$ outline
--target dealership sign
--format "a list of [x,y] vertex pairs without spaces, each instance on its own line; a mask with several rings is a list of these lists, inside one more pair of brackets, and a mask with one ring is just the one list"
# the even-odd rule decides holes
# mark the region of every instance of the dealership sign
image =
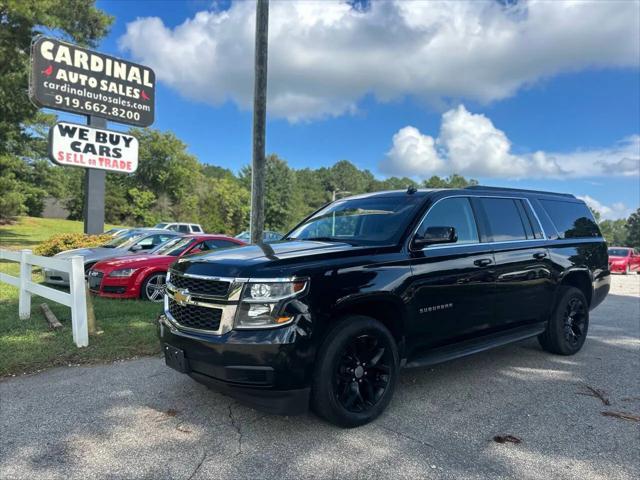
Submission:
[[30,85],[30,97],[37,106],[62,110],[78,114],[97,116],[113,121],[140,126],[150,126],[154,120],[155,84],[155,74],[150,68],[53,39],[45,37],[39,37],[32,43]]
[[138,152],[139,144],[137,138],[127,134],[110,130],[98,129],[82,125],[64,122],[59,122],[49,130],[49,155],[54,162],[60,165],[74,166],[99,169],[123,173],[132,173],[138,168]]

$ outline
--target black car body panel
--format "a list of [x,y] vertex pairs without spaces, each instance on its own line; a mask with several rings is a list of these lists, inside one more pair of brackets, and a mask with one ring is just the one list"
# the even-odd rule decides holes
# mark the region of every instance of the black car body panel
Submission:
[[[309,283],[303,295],[283,305],[281,314],[294,320],[283,326],[241,331],[231,324],[216,333],[187,330],[170,316],[168,298],[159,323],[161,341],[184,352],[190,376],[269,411],[292,413],[306,409],[318,350],[331,326],[345,314],[354,313],[370,316],[384,323],[396,339],[403,363],[417,366],[460,356],[542,332],[554,305],[559,285],[568,284],[582,289],[594,309],[608,294],[610,278],[606,245],[588,213],[575,226],[561,232],[545,208],[544,202],[558,202],[558,224],[562,214],[587,207],[571,195],[481,187],[464,189],[374,193],[368,197],[416,195],[417,207],[406,223],[400,226],[399,240],[389,244],[360,244],[346,241],[284,240],[269,244],[239,247],[183,258],[173,265],[171,274],[246,282],[262,279],[304,279]],[[472,243],[453,243],[416,248],[411,240],[438,203],[448,199],[458,199],[473,216],[468,234],[475,239]],[[492,218],[491,208],[506,208],[522,222],[522,238],[516,239],[500,233],[499,219]],[[230,297],[218,299],[219,308],[228,308],[234,315],[238,299]]]

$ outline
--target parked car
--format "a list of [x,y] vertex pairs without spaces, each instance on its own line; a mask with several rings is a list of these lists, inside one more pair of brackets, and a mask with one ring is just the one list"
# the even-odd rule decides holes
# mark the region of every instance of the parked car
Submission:
[[167,273],[169,266],[179,258],[186,256],[217,249],[241,246],[246,244],[237,239],[219,235],[209,235],[202,234],[179,237],[167,242],[151,254],[117,257],[98,262],[89,270],[88,277],[89,288],[94,293],[104,297],[119,298],[140,298],[156,302],[163,301]]
[[[273,231],[263,231],[263,242],[268,243],[277,241],[282,240],[283,234]],[[234,237],[241,240],[247,243],[251,242],[250,231],[244,231]]]
[[128,228],[122,227],[124,228],[112,228],[104,232],[105,235],[118,236],[131,230],[133,230],[132,228]]
[[203,233],[204,231],[200,224],[172,222],[174,223],[163,222],[156,225],[152,228],[170,230],[175,231],[186,234],[193,233]]
[[625,247],[611,247],[608,249],[609,261],[609,267],[612,272],[627,274],[634,272],[640,274],[640,252],[636,249]]
[[164,313],[159,318],[159,334],[167,365],[201,382],[255,406],[276,413],[292,414],[305,411],[309,405],[322,417],[345,428],[362,425],[376,418],[390,403],[401,367],[422,367],[535,336],[544,350],[561,355],[573,355],[581,349],[588,334],[589,312],[603,301],[610,288],[607,246],[586,204],[572,195],[501,188],[473,187],[465,189],[415,190],[372,193],[339,200],[313,213],[277,243],[248,246],[181,259],[169,269]]
[[[118,256],[138,254],[144,252],[148,253],[151,252],[169,240],[183,235],[176,232],[162,230],[143,229],[139,230],[132,230],[115,237],[105,244],[99,247],[81,248],[69,250],[56,254],[54,258],[69,258],[73,256],[79,255],[84,257],[84,262],[85,274],[98,261],[109,258]],[[44,282],[51,284],[65,286],[69,286],[69,275],[65,272],[58,271],[54,269],[44,268]]]

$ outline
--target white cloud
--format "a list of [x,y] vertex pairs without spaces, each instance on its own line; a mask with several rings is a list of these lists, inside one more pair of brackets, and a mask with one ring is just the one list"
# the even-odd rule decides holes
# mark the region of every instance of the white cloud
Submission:
[[460,173],[467,176],[516,179],[527,178],[566,178],[612,176],[636,176],[640,174],[640,135],[631,136],[609,148],[582,150],[566,153],[553,153],[538,151],[529,154],[517,155],[511,151],[511,143],[506,134],[495,126],[491,120],[482,114],[471,113],[462,105],[443,113],[439,136],[435,139],[411,126],[404,127],[393,136],[391,148],[380,165],[380,170],[385,174],[423,178],[436,174]]
[[393,145],[387,156],[386,168],[391,171],[400,176],[413,176],[417,172],[441,171],[445,167],[445,163],[439,156],[436,150],[434,138],[430,136],[421,134],[417,128],[411,126],[407,126],[399,130],[393,137]]
[[602,219],[609,219],[613,220],[622,218],[626,218],[632,213],[633,209],[627,207],[623,202],[616,202],[609,206],[602,203],[589,195],[579,196],[577,197],[581,199],[590,207],[601,214]]
[[[269,114],[295,121],[341,115],[356,111],[358,100],[370,93],[382,102],[410,95],[432,103],[446,99],[471,99],[487,103],[511,96],[524,86],[557,73],[595,67],[637,67],[640,62],[640,44],[636,41],[640,23],[640,3],[632,1],[579,2],[533,0],[505,8],[496,1],[448,2],[412,2],[397,0],[387,2],[375,1],[364,11],[338,1],[272,2],[270,6],[269,45]],[[255,3],[235,1],[228,10],[202,11],[175,28],[167,28],[159,18],[147,17],[129,23],[120,43],[134,58],[154,68],[160,80],[192,99],[217,105],[229,100],[244,108],[250,108],[253,85],[253,54]]]

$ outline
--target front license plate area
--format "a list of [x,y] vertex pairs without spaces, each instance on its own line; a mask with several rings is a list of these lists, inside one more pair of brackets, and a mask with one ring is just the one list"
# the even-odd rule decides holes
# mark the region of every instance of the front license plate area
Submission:
[[184,355],[184,351],[167,344],[165,344],[164,349],[165,361],[166,365],[182,373],[187,373],[189,370],[188,362]]

